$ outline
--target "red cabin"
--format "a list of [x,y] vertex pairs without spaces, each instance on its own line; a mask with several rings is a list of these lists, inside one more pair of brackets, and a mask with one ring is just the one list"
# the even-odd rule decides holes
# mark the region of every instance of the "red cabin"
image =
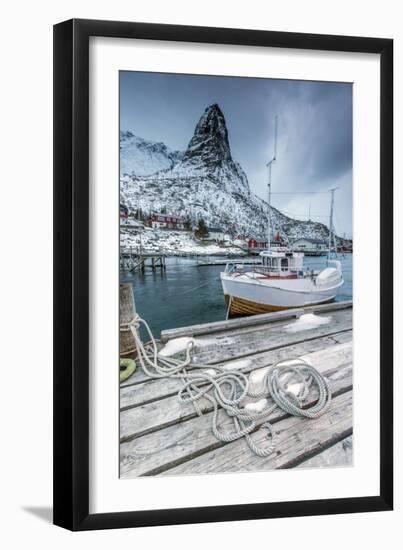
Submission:
[[180,217],[175,215],[158,213],[152,215],[151,220],[151,224],[153,228],[176,229],[184,229],[184,220]]
[[252,248],[263,249],[267,248],[267,242],[265,241],[258,241],[254,239],[249,239],[248,244],[248,248]]

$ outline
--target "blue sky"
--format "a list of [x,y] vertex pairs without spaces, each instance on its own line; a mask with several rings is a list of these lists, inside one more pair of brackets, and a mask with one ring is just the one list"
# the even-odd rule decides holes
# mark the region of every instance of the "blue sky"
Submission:
[[146,139],[163,142],[172,149],[185,150],[198,121],[206,107],[213,103],[218,103],[225,116],[233,158],[240,163],[247,175],[252,191],[266,199],[267,191],[267,174],[266,163],[273,156],[274,116],[278,117],[277,159],[272,172],[272,204],[291,217],[307,219],[310,211],[312,220],[327,223],[330,200],[329,189],[337,186],[335,209],[335,226],[338,234],[352,236],[352,85],[348,83],[334,83],[250,78],[132,72],[122,72],[120,76],[120,117],[122,130],[129,130]]

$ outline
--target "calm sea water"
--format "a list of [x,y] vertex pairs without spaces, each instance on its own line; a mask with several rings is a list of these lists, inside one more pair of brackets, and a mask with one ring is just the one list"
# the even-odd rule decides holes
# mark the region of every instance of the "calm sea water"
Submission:
[[[159,338],[161,330],[186,326],[194,324],[224,320],[226,316],[226,309],[219,274],[226,266],[208,266],[198,267],[194,259],[176,258],[168,258],[166,271],[146,269],[144,273],[133,273],[125,272],[121,273],[121,282],[131,282],[133,286],[137,312],[148,322],[154,335]],[[338,257],[342,264],[345,282],[337,297],[338,301],[352,299],[352,254]],[[326,266],[326,257],[306,257],[305,265],[314,269],[320,269]]]

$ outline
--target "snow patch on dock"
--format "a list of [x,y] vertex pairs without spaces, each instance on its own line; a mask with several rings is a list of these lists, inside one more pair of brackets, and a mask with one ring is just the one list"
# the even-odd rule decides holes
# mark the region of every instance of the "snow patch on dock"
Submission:
[[259,412],[263,410],[267,407],[268,403],[268,400],[264,398],[258,401],[250,403],[247,403],[244,408],[248,411]]
[[246,368],[250,366],[251,362],[250,360],[246,359],[247,360],[242,360],[232,361],[222,366],[223,369],[231,371],[232,370],[237,370]]
[[[194,345],[190,348],[194,351],[206,351],[209,349],[213,349],[219,346],[220,343],[215,339],[209,338],[197,339],[190,337],[180,337],[169,340],[164,347],[159,351],[159,355],[163,357],[169,357],[185,351],[190,343]],[[227,338],[225,341],[226,344],[231,343],[233,339]],[[193,359],[195,360],[198,356],[194,356]]]
[[159,355],[165,357],[169,357],[181,352],[186,351],[186,350],[190,343],[195,343],[194,339],[190,337],[181,337],[179,338],[173,339],[167,342],[167,344],[159,351]]
[[331,317],[321,317],[312,313],[308,313],[300,316],[296,321],[285,326],[284,328],[286,332],[291,333],[298,332],[315,328],[321,325],[329,324]]

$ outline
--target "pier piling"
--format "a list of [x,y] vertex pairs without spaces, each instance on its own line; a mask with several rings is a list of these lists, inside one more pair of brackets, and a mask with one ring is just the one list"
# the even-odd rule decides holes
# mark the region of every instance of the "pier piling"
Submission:
[[127,325],[132,321],[135,315],[135,306],[132,283],[121,283],[119,288],[120,322],[120,356],[126,356],[135,352],[135,341],[130,328]]

